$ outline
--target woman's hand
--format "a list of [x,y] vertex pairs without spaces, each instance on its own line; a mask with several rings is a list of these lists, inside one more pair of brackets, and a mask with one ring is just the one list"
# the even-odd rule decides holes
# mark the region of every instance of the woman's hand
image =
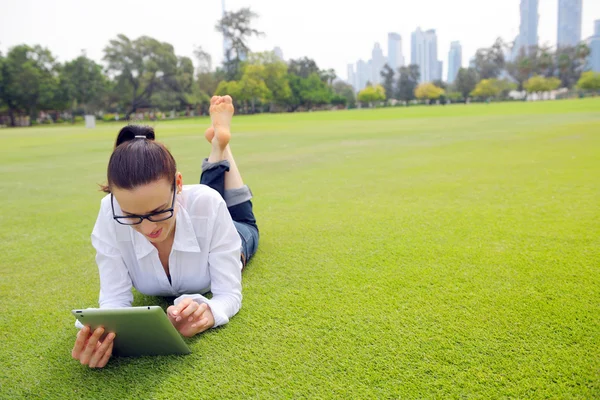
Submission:
[[82,365],[87,365],[91,368],[101,368],[105,366],[111,357],[112,353],[115,334],[111,332],[107,335],[103,341],[99,341],[104,332],[104,328],[99,327],[92,333],[89,326],[86,326],[78,332],[72,352],[72,358],[79,360]]
[[210,308],[206,303],[199,304],[190,298],[185,298],[176,306],[172,306],[168,307],[167,312],[168,317],[177,330],[184,336],[191,337],[208,329],[215,325],[214,317]]

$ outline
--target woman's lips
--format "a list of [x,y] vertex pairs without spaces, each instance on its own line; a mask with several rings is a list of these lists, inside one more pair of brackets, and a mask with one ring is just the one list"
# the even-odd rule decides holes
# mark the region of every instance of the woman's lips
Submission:
[[154,239],[159,237],[162,232],[162,228],[160,229],[154,233],[148,235],[146,235],[150,238]]

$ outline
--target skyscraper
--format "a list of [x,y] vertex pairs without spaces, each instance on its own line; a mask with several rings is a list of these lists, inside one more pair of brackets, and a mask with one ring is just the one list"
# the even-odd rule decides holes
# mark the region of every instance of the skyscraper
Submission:
[[594,35],[587,40],[588,45],[590,49],[589,64],[590,69],[595,72],[600,72],[600,19],[595,21],[595,26]]
[[359,91],[366,87],[366,83],[371,80],[371,72],[369,66],[369,64],[362,60],[357,61],[356,77],[355,79],[357,83],[356,91]]
[[521,49],[525,49],[525,51],[529,51],[530,47],[538,45],[538,23],[539,19],[538,10],[538,0],[521,0],[520,7],[520,24],[519,35],[516,42],[517,48],[517,55]]
[[404,66],[404,58],[402,48],[402,39],[400,35],[396,33],[388,33],[388,64],[395,72],[399,67]]
[[[223,30],[223,55],[225,60],[227,60],[229,55],[231,57],[233,56],[229,54],[231,46],[231,41],[225,36],[225,32]],[[226,11],[225,0],[222,0],[222,17],[224,17],[226,13]]]
[[451,44],[449,53],[448,58],[448,68],[447,83],[453,83],[457,75],[458,71],[462,65],[462,47],[459,41],[452,41]]
[[278,59],[282,61],[284,61],[284,59],[283,52],[281,48],[277,46],[273,50],[273,52]]
[[435,30],[431,29],[424,32],[418,27],[417,30],[411,34],[411,64],[415,64],[419,66],[420,76],[420,82],[430,82],[441,78],[441,73],[442,63],[438,60],[437,45],[437,36]]
[[371,68],[371,83],[374,85],[379,84],[382,80],[380,73],[387,61],[383,54],[383,52],[379,43],[375,43],[374,47],[372,51]]
[[347,67],[347,74],[348,76],[347,81],[349,84],[353,86],[354,90],[357,91],[357,82],[356,75],[354,71],[354,65],[352,64],[348,64]]
[[558,0],[558,15],[557,38],[557,46],[576,46],[581,41],[582,19],[582,0]]

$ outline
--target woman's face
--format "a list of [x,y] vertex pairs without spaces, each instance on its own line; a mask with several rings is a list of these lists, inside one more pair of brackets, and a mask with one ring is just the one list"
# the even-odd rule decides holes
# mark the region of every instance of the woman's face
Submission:
[[[130,226],[145,236],[152,243],[157,244],[162,242],[173,235],[178,207],[177,202],[173,203],[173,182],[166,179],[161,179],[154,182],[150,183],[131,189],[112,188],[112,192],[120,207],[124,216],[133,215],[144,215],[169,209],[174,207],[174,213],[172,217],[163,221],[155,222],[145,219],[139,224]],[[182,183],[181,174],[177,173],[175,190],[180,192]]]

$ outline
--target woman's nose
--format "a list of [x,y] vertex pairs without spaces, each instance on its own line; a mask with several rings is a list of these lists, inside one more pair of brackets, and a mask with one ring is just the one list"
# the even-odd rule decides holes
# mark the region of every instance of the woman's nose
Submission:
[[156,230],[156,223],[149,221],[146,219],[144,219],[141,224],[140,228],[143,234],[145,235],[149,235]]

